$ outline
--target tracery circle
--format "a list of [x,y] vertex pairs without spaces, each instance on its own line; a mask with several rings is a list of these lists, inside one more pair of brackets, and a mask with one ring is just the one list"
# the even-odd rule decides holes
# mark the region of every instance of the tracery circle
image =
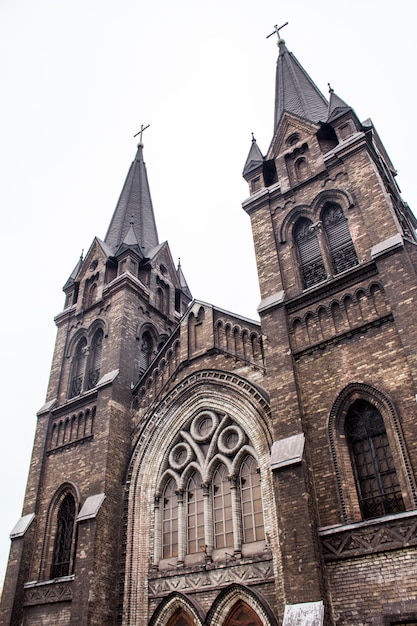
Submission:
[[207,441],[211,438],[215,431],[217,427],[218,423],[218,418],[216,414],[212,411],[202,411],[193,421],[191,425],[190,431],[193,437],[197,442],[202,443]]
[[229,455],[236,453],[240,449],[244,443],[245,439],[245,435],[241,428],[236,425],[230,425],[223,430],[219,438],[218,443],[218,447],[220,451],[224,454]]
[[191,461],[192,457],[192,450],[188,443],[184,442],[176,444],[169,454],[169,462],[171,467],[176,470],[181,470]]

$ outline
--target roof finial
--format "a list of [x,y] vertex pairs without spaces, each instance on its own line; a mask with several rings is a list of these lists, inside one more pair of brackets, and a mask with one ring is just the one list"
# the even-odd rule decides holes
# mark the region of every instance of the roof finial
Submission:
[[278,39],[277,44],[279,47],[280,43],[285,43],[285,40],[281,38],[279,31],[287,25],[288,25],[288,22],[286,22],[280,26],[276,25],[274,27],[274,31],[267,36],[266,38],[268,38],[275,34],[277,34]]
[[82,249],[80,257],[80,261],[83,261],[84,249]]
[[177,269],[179,270],[181,267],[181,260],[179,256],[178,259],[178,264]]
[[253,132],[251,133],[252,137],[252,143],[256,143],[256,140]]
[[134,135],[134,138],[140,135],[138,147],[141,146],[143,146],[142,137],[144,131],[148,128],[149,128],[150,124],[149,123],[146,127],[142,124],[139,131]]
[[331,86],[330,81],[328,84],[329,92],[330,94],[335,92],[334,91],[334,90]]

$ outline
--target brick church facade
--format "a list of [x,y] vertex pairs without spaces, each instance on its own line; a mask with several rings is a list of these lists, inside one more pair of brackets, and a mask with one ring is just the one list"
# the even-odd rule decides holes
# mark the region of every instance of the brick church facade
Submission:
[[65,284],[65,308],[56,317],[57,337],[46,401],[38,413],[35,440],[22,516],[11,533],[11,548],[0,613],[1,625],[247,626],[332,625],[417,625],[417,326],[417,222],[399,193],[392,164],[371,121],[360,122],[353,109],[331,90],[328,101],[279,37],[274,135],[265,157],[254,139],[243,172],[251,194],[242,206],[251,219],[261,294],[258,323],[192,299],[181,267],[174,265],[167,242],[159,243],[141,143],[126,179],[105,239],[96,238]]

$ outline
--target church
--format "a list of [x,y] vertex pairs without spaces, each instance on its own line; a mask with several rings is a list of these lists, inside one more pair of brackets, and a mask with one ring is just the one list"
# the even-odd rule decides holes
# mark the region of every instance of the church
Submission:
[[159,241],[141,140],[104,239],[95,238],[65,283],[63,309],[55,316],[57,334],[46,401],[37,414],[37,427],[22,515],[11,532],[11,547],[0,613],[1,626],[348,626],[417,626],[417,325],[417,222],[395,184],[395,169],[371,120],[360,122],[353,108],[331,89],[327,99],[275,29],[278,39],[273,136],[265,156],[253,138],[242,174],[249,187],[243,208],[251,222],[261,296],[256,322],[192,298],[182,267],[174,263],[168,243]]

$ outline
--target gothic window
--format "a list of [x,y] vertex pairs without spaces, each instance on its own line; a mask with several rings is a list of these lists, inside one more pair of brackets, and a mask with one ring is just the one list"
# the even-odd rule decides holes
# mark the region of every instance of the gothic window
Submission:
[[300,218],[295,225],[294,232],[294,239],[298,250],[299,260],[301,268],[303,283],[304,288],[308,288],[325,280],[327,277],[316,230],[310,220],[306,218]]
[[88,375],[88,389],[92,389],[97,385],[100,375],[101,364],[102,358],[102,345],[104,334],[102,329],[98,329],[95,333],[93,337],[91,346],[90,365]]
[[150,364],[153,350],[153,343],[151,335],[149,331],[145,331],[142,335],[140,339],[139,367],[140,374],[146,371]]
[[371,518],[400,512],[405,510],[400,486],[383,419],[379,411],[371,404],[364,400],[356,400],[347,413],[345,424],[345,430],[350,452],[356,483],[357,492],[362,513],[364,518]]
[[176,492],[176,486],[174,480],[170,479],[167,483],[164,490],[163,495],[162,531],[162,554],[164,558],[176,557],[178,554],[178,504]]
[[190,554],[200,552],[205,545],[204,530],[204,518],[203,495],[202,481],[199,473],[194,472],[188,482],[187,492],[187,552]]
[[240,494],[242,513],[243,539],[244,543],[248,543],[264,539],[264,527],[260,481],[259,473],[257,470],[256,463],[253,457],[247,456],[241,466],[240,473]]
[[233,546],[233,532],[232,509],[230,483],[225,465],[220,465],[215,472],[213,479],[213,506],[214,528],[214,545],[216,549]]
[[[194,565],[206,559],[222,560],[227,555],[241,555],[246,545],[260,542],[259,551],[264,549],[264,529],[260,477],[254,451],[248,437],[241,427],[226,414],[204,409],[200,411],[183,427],[166,451],[161,479],[163,498],[156,496],[155,513],[155,525],[157,536],[161,536],[161,541],[155,541],[154,563],[177,556],[178,562]],[[253,554],[254,547],[247,548]]]
[[90,287],[88,293],[87,303],[87,307],[89,307],[93,305],[97,297],[97,283],[93,283]]
[[87,350],[87,341],[85,337],[82,337],[78,342],[75,350],[75,354],[73,363],[72,376],[70,390],[70,398],[74,397],[80,394],[82,390],[83,384],[83,380],[85,371]]
[[326,204],[322,213],[322,221],[327,240],[334,276],[358,264],[358,259],[353,244],[348,226],[347,220],[343,213],[341,206],[335,203],[330,202]]
[[303,181],[311,175],[309,166],[307,160],[303,157],[298,158],[294,164],[294,168],[296,179],[299,182]]
[[69,575],[71,572],[71,565],[72,547],[74,534],[75,512],[75,499],[69,492],[62,501],[58,510],[56,531],[51,572],[51,578],[56,578]]

